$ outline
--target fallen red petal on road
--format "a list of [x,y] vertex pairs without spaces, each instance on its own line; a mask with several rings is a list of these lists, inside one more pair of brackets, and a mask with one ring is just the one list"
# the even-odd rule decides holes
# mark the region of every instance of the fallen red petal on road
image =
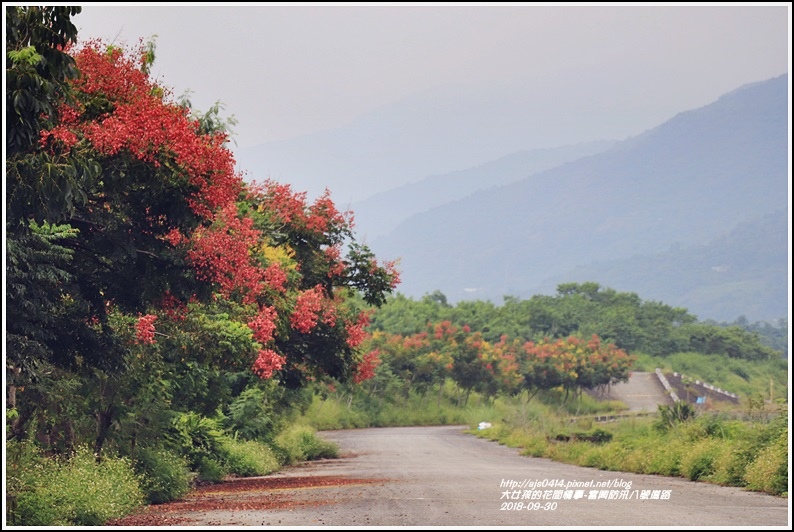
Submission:
[[313,476],[311,477],[264,477],[231,479],[218,484],[207,485],[197,488],[183,499],[162,504],[148,506],[137,513],[106,523],[110,526],[169,526],[189,523],[191,519],[177,515],[167,515],[218,510],[234,511],[280,509],[333,504],[333,499],[307,501],[300,498],[299,494],[281,492],[285,490],[345,486],[349,485],[383,483],[385,479],[369,478],[353,478],[338,476]]

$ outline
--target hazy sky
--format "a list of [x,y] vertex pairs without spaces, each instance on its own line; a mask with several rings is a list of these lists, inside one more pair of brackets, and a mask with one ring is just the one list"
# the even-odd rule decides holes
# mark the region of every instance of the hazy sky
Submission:
[[[203,111],[219,99],[238,120],[236,140],[239,148],[343,125],[362,114],[415,93],[451,83],[483,87],[530,89],[534,82],[554,80],[562,94],[591,91],[611,91],[609,97],[595,98],[601,105],[634,107],[649,114],[648,128],[681,111],[699,107],[745,83],[763,80],[788,72],[790,61],[790,7],[787,3],[613,7],[605,5],[475,4],[384,4],[288,5],[275,3],[170,5],[164,4],[87,4],[74,19],[81,39],[99,37],[119,44],[157,35],[154,75],[178,95],[190,88],[195,106]],[[654,89],[653,102],[648,102],[647,93]]]

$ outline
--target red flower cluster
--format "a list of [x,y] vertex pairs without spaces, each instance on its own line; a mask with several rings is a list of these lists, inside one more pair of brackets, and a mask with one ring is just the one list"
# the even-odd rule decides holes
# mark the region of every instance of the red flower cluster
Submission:
[[289,184],[283,184],[268,180],[257,187],[257,191],[262,197],[265,210],[273,213],[279,222],[286,224],[295,223],[296,220],[302,220],[304,217],[304,211],[306,203],[306,193],[297,193],[293,192]]
[[[304,193],[294,193],[289,185],[268,181],[263,184],[246,185],[235,169],[233,154],[225,147],[227,136],[224,132],[204,132],[199,121],[191,119],[189,109],[172,101],[169,93],[148,77],[148,55],[142,43],[133,53],[92,40],[73,54],[82,76],[71,82],[75,100],[58,108],[58,123],[50,131],[41,131],[40,146],[53,151],[89,150],[92,157],[112,170],[117,161],[121,166],[143,163],[153,171],[140,174],[149,180],[154,175],[166,189],[183,199],[199,220],[195,231],[184,229],[197,221],[191,215],[189,224],[171,218],[176,214],[151,214],[147,208],[142,214],[146,234],[155,234],[185,254],[199,281],[211,283],[215,293],[245,305],[258,304],[258,314],[244,318],[257,343],[262,344],[252,368],[259,377],[269,378],[285,364],[285,357],[263,347],[272,342],[279,324],[284,324],[287,302],[295,301],[288,321],[294,332],[309,333],[321,322],[335,329],[334,334],[342,335],[341,326],[345,325],[347,344],[354,349],[365,339],[369,316],[362,313],[355,323],[342,322],[341,299],[333,298],[321,285],[299,292],[301,267],[326,277],[329,283],[344,285],[347,265],[342,259],[342,243],[353,228],[352,212],[339,212],[327,191],[309,206]],[[288,266],[262,256],[266,240],[262,227],[271,227],[291,240],[300,241],[298,253],[302,261]],[[382,284],[385,275],[395,288],[400,279],[392,262],[381,268],[374,259],[360,268],[365,275],[368,266],[374,283]],[[184,320],[188,307],[169,294],[164,295],[160,316],[173,320]],[[155,344],[154,315],[141,316],[136,325],[137,342]],[[371,377],[378,362],[377,354],[368,354],[356,375],[359,381]],[[240,214],[236,203],[246,191],[251,212]],[[109,186],[128,186],[133,182],[113,183],[104,181]]]
[[346,325],[347,337],[347,342],[350,347],[354,348],[361,344],[367,335],[365,329],[370,323],[371,312],[361,312],[359,315],[356,323],[350,323]]
[[187,305],[181,301],[169,292],[166,292],[160,303],[160,308],[168,319],[175,321],[180,321],[184,320],[187,313]]
[[293,328],[303,333],[307,333],[313,329],[319,320],[321,311],[325,309],[325,313],[324,321],[330,325],[334,324],[336,317],[332,308],[325,304],[325,297],[322,286],[318,285],[311,289],[302,291],[295,302],[295,307],[289,317],[289,321]]
[[341,252],[340,245],[336,245],[325,248],[324,252],[325,256],[329,266],[328,269],[328,277],[331,278],[341,276],[344,271],[346,266],[344,262],[341,258]]
[[187,240],[178,229],[174,228],[165,235],[165,239],[173,246],[175,247],[179,245]]
[[397,261],[388,261],[383,264],[384,270],[390,279],[389,286],[392,291],[401,283],[400,273],[397,267]]
[[261,378],[266,379],[271,378],[274,372],[280,370],[286,362],[286,358],[269,349],[263,349],[259,351],[258,356],[252,367],[252,371]]
[[158,317],[155,315],[146,315],[139,318],[136,324],[136,338],[139,344],[155,344],[155,338],[154,340],[155,333],[154,322]]
[[54,129],[41,132],[40,141],[43,147],[54,141],[69,149],[83,137],[101,154],[111,156],[124,150],[135,158],[159,166],[167,159],[172,158],[178,167],[184,172],[189,184],[198,188],[198,193],[188,200],[195,213],[208,218],[215,209],[236,200],[243,187],[242,177],[234,171],[234,160],[230,151],[224,147],[227,137],[225,133],[199,134],[197,123],[188,116],[188,109],[164,100],[162,89],[148,80],[148,75],[140,69],[140,58],[146,53],[141,46],[138,52],[139,60],[130,59],[120,48],[103,46],[100,41],[89,41],[74,57],[82,76],[72,82],[75,90],[85,98],[103,98],[112,106],[108,112],[98,117],[85,117],[82,106],[71,107],[64,104],[59,110],[60,123]]
[[434,330],[434,334],[436,339],[441,339],[445,337],[450,337],[454,335],[459,329],[449,320],[445,320],[435,325]]
[[348,227],[352,228],[353,225],[352,212],[339,213],[330,197],[330,192],[326,189],[324,193],[310,208],[305,222],[307,229],[319,233],[323,233],[335,228]]
[[236,290],[241,290],[243,303],[253,303],[264,288],[265,272],[251,260],[249,250],[258,244],[261,233],[253,227],[253,220],[249,218],[238,218],[235,203],[230,203],[218,213],[215,224],[208,228],[198,228],[193,236],[193,247],[188,253],[188,257],[192,262],[199,278],[208,281],[218,283],[221,293],[228,297]]
[[264,271],[263,275],[264,281],[269,287],[277,292],[281,292],[282,293],[286,291],[286,284],[288,280],[286,272],[284,272],[279,263],[271,263]]
[[330,232],[341,232],[352,229],[353,222],[352,212],[348,211],[344,213],[339,212],[332,201],[328,190],[310,206],[307,205],[305,192],[298,193],[293,192],[289,184],[283,184],[270,180],[253,187],[262,201],[262,205],[265,211],[272,213],[275,222],[282,224],[288,224],[297,229],[319,234]]
[[265,345],[273,338],[273,334],[276,328],[277,313],[274,307],[263,306],[260,310],[259,314],[246,324],[253,332],[254,339],[263,345]]
[[376,368],[380,365],[380,351],[376,349],[366,354],[361,362],[357,367],[353,379],[356,384],[357,384],[374,377]]

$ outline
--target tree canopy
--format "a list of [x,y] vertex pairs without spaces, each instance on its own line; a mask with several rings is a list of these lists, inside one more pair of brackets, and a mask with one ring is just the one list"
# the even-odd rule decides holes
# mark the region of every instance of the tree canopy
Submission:
[[[7,162],[6,236],[8,265],[8,334],[6,363],[14,376],[11,387],[37,381],[47,367],[108,380],[130,387],[122,401],[130,401],[136,387],[153,375],[167,383],[191,375],[210,387],[229,380],[230,373],[241,372],[295,389],[327,376],[341,381],[359,378],[366,359],[359,349],[372,306],[381,305],[400,280],[394,262],[379,262],[368,247],[355,241],[352,213],[338,210],[329,192],[312,202],[286,184],[268,180],[245,182],[236,170],[224,121],[195,111],[148,75],[154,56],[151,42],[127,49],[97,40],[79,43],[71,19],[81,8],[8,6],[7,13]],[[188,402],[181,407],[190,410],[203,400],[184,383],[162,393]],[[222,404],[222,392],[205,405],[208,411]]]

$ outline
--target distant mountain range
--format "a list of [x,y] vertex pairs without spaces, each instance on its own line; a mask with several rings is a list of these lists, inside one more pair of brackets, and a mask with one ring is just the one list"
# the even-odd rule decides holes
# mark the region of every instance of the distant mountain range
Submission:
[[[403,187],[356,205],[367,218],[380,211],[384,220],[367,222],[376,234],[391,223],[397,227],[368,243],[380,258],[401,258],[402,293],[415,298],[439,289],[453,302],[462,299],[489,299],[499,303],[504,295],[528,297],[536,293],[552,293],[557,282],[586,280],[675,306],[683,306],[702,319],[732,320],[741,315],[753,320],[769,320],[788,316],[788,219],[789,184],[788,75],[738,88],[705,107],[681,113],[659,126],[600,152],[594,143],[590,155],[539,171],[526,168],[527,177],[515,180],[522,170],[498,170],[487,183],[509,183],[479,191],[461,186],[469,195],[454,194],[442,198],[433,187],[456,187],[440,175],[412,186],[413,196]],[[473,169],[455,174],[462,184],[464,175],[477,172]],[[422,212],[428,195],[435,205]],[[387,206],[389,196],[395,205]]]
[[249,171],[248,180],[271,178],[291,185],[295,191],[308,193],[310,199],[319,196],[327,186],[336,204],[346,208],[369,197],[430,176],[468,169],[519,151],[543,149],[603,139],[623,139],[656,124],[647,115],[657,113],[653,104],[639,114],[632,106],[637,102],[626,102],[621,106],[615,106],[608,90],[598,90],[581,97],[582,87],[561,84],[560,80],[531,77],[529,82],[515,84],[496,80],[486,85],[450,83],[420,92],[367,113],[343,126],[294,138],[236,149],[235,154],[240,169]]
[[399,223],[413,215],[490,188],[518,181],[538,172],[590,155],[604,151],[615,145],[617,141],[596,141],[549,149],[526,150],[511,154],[469,169],[431,176],[375,195],[363,201],[352,204],[351,209],[354,213],[359,237],[374,239],[395,229]]
[[617,290],[638,293],[645,301],[657,301],[673,306],[686,308],[701,319],[710,319],[722,322],[732,322],[741,315],[756,321],[770,321],[788,316],[788,252],[789,240],[787,211],[777,211],[751,222],[740,224],[733,231],[706,244],[682,247],[675,245],[664,252],[584,265],[562,275],[551,277],[535,290],[515,295],[528,298],[535,293],[552,293],[561,282],[584,282],[597,279],[600,284]]

